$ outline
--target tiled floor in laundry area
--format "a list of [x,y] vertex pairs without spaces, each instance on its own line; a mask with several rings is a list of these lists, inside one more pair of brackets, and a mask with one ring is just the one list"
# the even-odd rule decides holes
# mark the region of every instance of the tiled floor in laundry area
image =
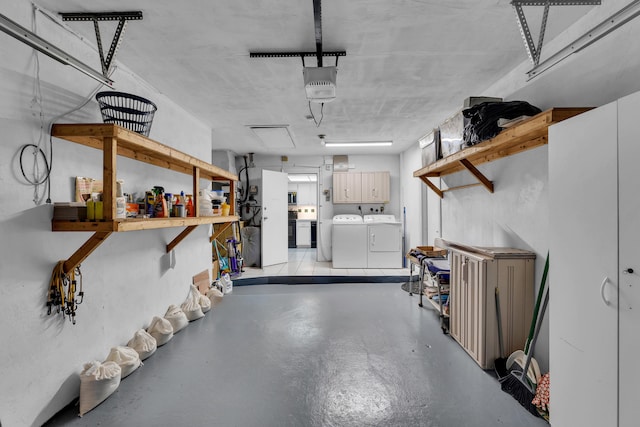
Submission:
[[387,269],[370,268],[364,269],[333,269],[331,261],[317,261],[317,248],[290,248],[288,251],[288,262],[260,268],[252,267],[245,267],[244,272],[236,278],[241,279],[245,279],[268,276],[405,276],[409,276],[409,268]]

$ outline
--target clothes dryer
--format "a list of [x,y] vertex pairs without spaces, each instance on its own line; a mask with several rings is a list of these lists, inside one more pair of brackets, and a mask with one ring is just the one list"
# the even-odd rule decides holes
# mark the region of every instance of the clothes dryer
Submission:
[[367,262],[368,268],[402,268],[403,253],[402,252],[402,223],[396,220],[395,215],[387,215],[379,214],[377,215],[364,215],[363,222],[367,228]]

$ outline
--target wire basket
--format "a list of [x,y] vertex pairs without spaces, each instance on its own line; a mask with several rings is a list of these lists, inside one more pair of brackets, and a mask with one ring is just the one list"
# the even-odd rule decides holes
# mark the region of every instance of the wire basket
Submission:
[[121,92],[107,91],[96,93],[96,99],[99,104],[104,123],[116,124],[148,137],[150,131],[154,115],[158,107],[151,101],[139,96]]

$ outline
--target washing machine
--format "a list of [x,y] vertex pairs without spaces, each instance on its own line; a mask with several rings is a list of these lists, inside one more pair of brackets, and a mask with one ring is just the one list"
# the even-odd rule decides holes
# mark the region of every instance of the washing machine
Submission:
[[368,268],[402,268],[402,262],[404,254],[402,252],[402,223],[396,220],[395,215],[377,214],[375,215],[365,215],[362,220],[367,229],[367,262]]
[[367,256],[367,226],[364,224],[362,216],[355,214],[341,214],[333,216],[332,227],[332,262],[333,268],[367,268],[368,257]]

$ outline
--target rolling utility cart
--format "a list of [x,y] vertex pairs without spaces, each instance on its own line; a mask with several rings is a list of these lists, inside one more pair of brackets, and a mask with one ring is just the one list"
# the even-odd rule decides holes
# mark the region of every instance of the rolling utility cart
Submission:
[[[420,246],[411,250],[406,256],[410,263],[410,277],[413,278],[413,269],[414,265],[419,267],[419,274],[418,279],[420,299],[418,306],[423,308],[423,295],[427,294],[427,301],[438,311],[440,319],[440,325],[444,334],[448,333],[449,327],[449,306],[448,302],[450,269],[447,257],[447,250],[431,246]],[[425,289],[425,281],[428,285]],[[410,291],[412,283],[409,283]]]

